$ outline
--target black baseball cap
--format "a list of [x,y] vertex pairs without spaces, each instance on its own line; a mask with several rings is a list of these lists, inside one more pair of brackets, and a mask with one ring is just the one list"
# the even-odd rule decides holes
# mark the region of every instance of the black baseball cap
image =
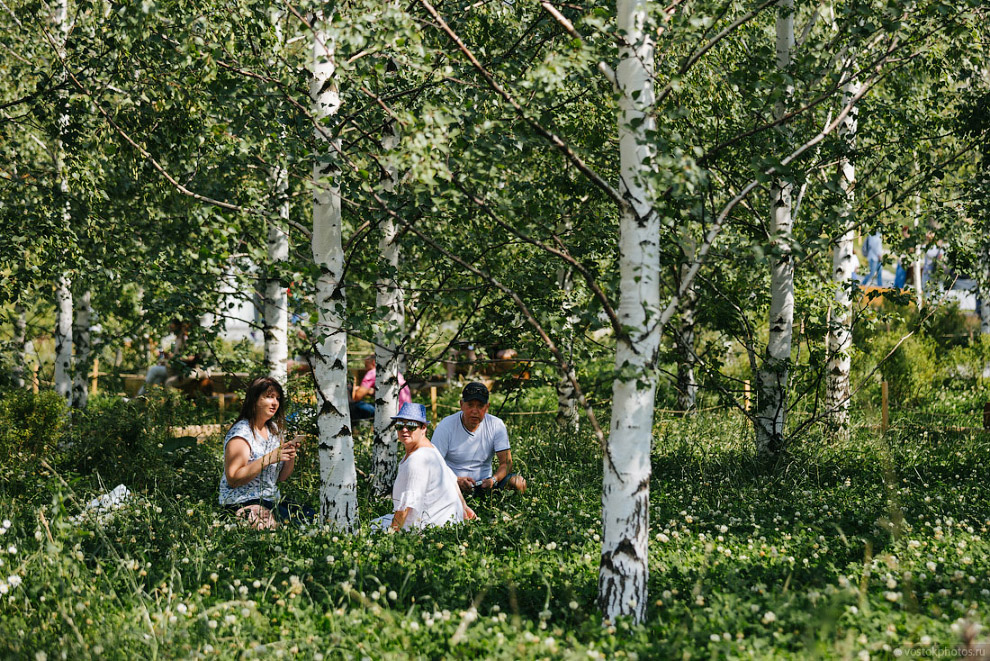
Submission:
[[471,382],[466,385],[462,391],[461,400],[466,402],[474,400],[486,405],[489,401],[489,390],[483,383],[477,382]]

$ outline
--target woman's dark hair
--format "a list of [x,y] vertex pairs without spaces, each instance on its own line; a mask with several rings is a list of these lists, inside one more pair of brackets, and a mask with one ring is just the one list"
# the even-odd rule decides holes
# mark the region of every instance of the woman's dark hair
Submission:
[[277,434],[285,429],[285,409],[287,404],[283,388],[275,378],[265,376],[256,378],[248,385],[239,415],[238,420],[245,419],[252,423],[255,417],[258,400],[270,390],[274,390],[278,396],[279,406],[275,415],[267,424],[270,431]]

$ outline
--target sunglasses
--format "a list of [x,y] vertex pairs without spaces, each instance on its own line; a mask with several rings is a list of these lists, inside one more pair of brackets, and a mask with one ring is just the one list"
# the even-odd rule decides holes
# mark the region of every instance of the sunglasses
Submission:
[[417,429],[421,426],[420,423],[412,421],[397,421],[395,425],[396,430],[400,430],[405,429],[411,431],[413,431]]

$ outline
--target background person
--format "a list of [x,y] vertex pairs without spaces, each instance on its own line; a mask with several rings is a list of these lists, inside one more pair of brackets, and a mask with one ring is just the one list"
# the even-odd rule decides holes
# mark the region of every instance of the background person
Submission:
[[425,406],[407,402],[393,418],[399,439],[405,450],[392,491],[394,513],[376,519],[372,525],[376,529],[406,530],[445,525],[475,518],[474,512],[467,506],[457,484],[457,479],[426,435],[427,426]]
[[[375,410],[374,404],[362,401],[366,396],[375,394],[376,372],[376,358],[374,354],[364,357],[365,372],[359,385],[353,389],[351,406],[352,419],[374,418]],[[400,409],[406,404],[412,402],[411,392],[404,377],[401,372],[397,375],[400,386],[398,397],[398,408]],[[354,417],[354,411],[358,411],[358,418]]]
[[[482,382],[471,382],[463,388],[460,404],[461,411],[446,417],[438,423],[433,435],[433,443],[458,478],[458,485],[463,492],[473,491],[478,496],[496,489],[509,488],[524,493],[527,487],[525,479],[512,471],[512,455],[505,423],[496,416],[489,414],[489,390]],[[492,473],[492,458],[498,459],[497,469]]]
[[863,242],[862,251],[868,262],[868,274],[861,284],[868,286],[875,280],[877,286],[882,288],[883,284],[882,261],[882,234],[879,231],[866,237]]
[[315,510],[282,501],[278,483],[287,480],[292,474],[299,445],[305,437],[300,434],[290,441],[284,440],[285,420],[284,392],[278,381],[270,377],[261,377],[253,380],[248,386],[238,418],[226,436],[224,443],[224,468],[219,487],[219,503],[239,516],[246,519],[251,526],[258,529],[272,528],[293,516],[308,518],[315,516]]

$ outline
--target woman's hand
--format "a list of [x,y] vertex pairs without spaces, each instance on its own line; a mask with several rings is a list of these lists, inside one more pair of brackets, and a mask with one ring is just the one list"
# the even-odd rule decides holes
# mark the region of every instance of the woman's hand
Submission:
[[291,461],[295,459],[298,451],[299,444],[295,438],[294,440],[284,442],[270,454],[274,455],[272,463],[279,461]]
[[464,508],[464,520],[472,520],[477,519],[477,515],[469,506],[465,505]]

